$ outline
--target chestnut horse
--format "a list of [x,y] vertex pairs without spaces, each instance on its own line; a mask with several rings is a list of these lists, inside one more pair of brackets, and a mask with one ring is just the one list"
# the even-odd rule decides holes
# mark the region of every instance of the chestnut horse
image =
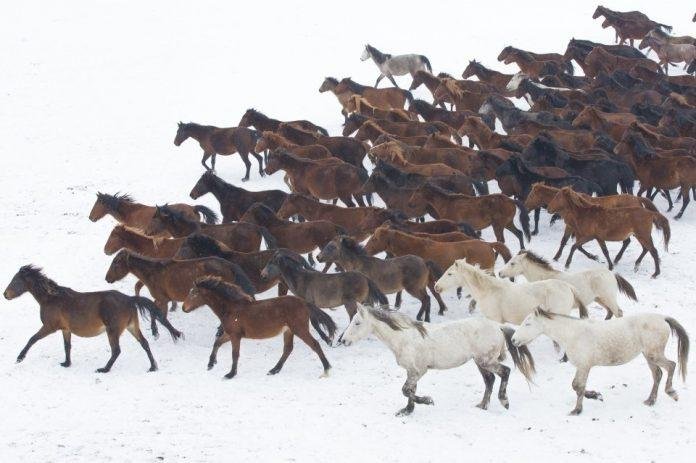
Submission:
[[[232,344],[232,366],[225,378],[230,379],[236,375],[241,341],[242,338],[263,339],[274,337],[282,333],[284,342],[283,352],[278,362],[267,374],[274,375],[280,371],[293,349],[293,340],[296,335],[319,356],[324,370],[323,376],[327,376],[331,367],[318,342],[310,335],[309,326],[310,322],[326,343],[330,346],[337,327],[330,316],[311,304],[295,296],[286,296],[256,301],[237,286],[215,277],[204,277],[196,280],[186,297],[183,306],[184,312],[190,312],[204,305],[209,306],[222,324],[223,333],[215,339],[214,354],[221,345],[229,340]],[[215,359],[212,353],[208,368],[214,367]]]
[[487,68],[477,61],[475,60],[471,60],[461,75],[463,79],[468,79],[469,77],[476,76],[481,81],[489,84],[496,88],[496,91],[504,96],[513,96],[513,92],[507,91],[507,85],[514,75],[515,74],[506,74]]
[[281,148],[299,157],[305,157],[311,159],[325,159],[330,158],[334,155],[324,146],[315,144],[307,145],[301,145],[292,142],[277,133],[268,131],[264,131],[258,140],[255,148],[257,152],[269,150],[275,150]]
[[[253,108],[249,108],[243,115],[239,123],[239,127],[248,127],[253,126],[258,132],[269,131],[276,132],[283,121],[271,118]],[[306,120],[296,120],[292,121],[285,121],[286,124],[292,125],[302,130],[313,132],[323,135],[328,136],[326,129]],[[261,151],[256,150],[257,153]]]
[[148,257],[161,258],[171,258],[176,254],[185,238],[171,238],[167,239],[155,238],[145,235],[139,233],[122,225],[117,225],[112,230],[104,246],[104,254],[111,255],[124,248]]
[[40,268],[28,264],[19,269],[4,292],[4,297],[8,300],[15,299],[26,292],[30,293],[39,304],[42,326],[29,340],[17,357],[17,363],[23,361],[28,351],[37,341],[59,330],[62,331],[65,354],[65,361],[60,364],[64,367],[71,367],[71,337],[73,333],[81,337],[94,337],[106,331],[111,349],[111,356],[104,367],[97,369],[99,373],[109,372],[120,353],[119,339],[124,330],[128,330],[145,351],[150,362],[150,371],[157,371],[157,365],[149,347],[149,343],[140,330],[138,314],[151,316],[153,327],[156,319],[168,330],[175,342],[183,334],[175,329],[152,301],[146,298],[129,296],[117,291],[78,292],[58,284],[44,275]]

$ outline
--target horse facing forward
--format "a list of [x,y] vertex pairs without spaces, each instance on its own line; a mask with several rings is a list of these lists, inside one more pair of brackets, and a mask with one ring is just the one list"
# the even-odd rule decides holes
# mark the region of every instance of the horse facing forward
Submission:
[[411,54],[398,55],[394,56],[390,54],[383,53],[367,43],[361,56],[361,62],[371,58],[380,71],[380,74],[375,83],[375,88],[385,76],[389,79],[395,87],[399,87],[392,76],[400,76],[410,74],[412,79],[417,71],[426,70],[432,73],[432,67],[427,57],[423,55]]

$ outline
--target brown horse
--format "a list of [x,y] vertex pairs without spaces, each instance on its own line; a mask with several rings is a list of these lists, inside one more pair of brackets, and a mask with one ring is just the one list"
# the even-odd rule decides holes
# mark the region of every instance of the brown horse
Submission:
[[[574,71],[572,65],[562,54],[556,53],[536,53],[515,48],[511,46],[506,46],[501,52],[498,57],[498,61],[506,61],[511,56],[518,54],[523,55],[524,57],[528,56],[537,61],[547,62],[550,61],[556,63],[560,71],[564,71],[572,75]],[[551,74],[558,74],[561,72],[555,72]],[[509,64],[507,61],[505,64]]]
[[[258,132],[269,131],[276,132],[283,121],[271,118],[257,110],[250,108],[243,115],[239,123],[239,127],[248,127],[253,126]],[[284,123],[294,126],[302,130],[319,133],[317,134],[328,136],[326,129],[306,120],[296,120],[292,121],[285,121]],[[255,150],[257,153],[262,151]]]
[[268,131],[264,131],[258,140],[255,147],[256,151],[260,152],[268,150],[275,150],[281,148],[299,157],[303,157],[314,160],[319,159],[327,159],[333,157],[332,153],[324,146],[315,144],[311,145],[301,145],[292,142],[277,133]]
[[349,137],[339,136],[317,136],[312,133],[306,132],[285,124],[281,124],[277,133],[293,143],[301,145],[320,145],[325,147],[336,157],[358,168],[363,168],[363,161],[369,147],[365,143]]
[[[312,253],[317,247],[322,249],[334,236],[346,233],[345,229],[331,222],[324,220],[315,220],[296,223],[281,219],[275,215],[273,211],[263,204],[256,204],[249,209],[239,221],[253,223],[266,228],[274,236],[277,246],[287,248],[301,254],[307,253],[310,264],[315,265]],[[323,271],[329,270],[327,265]]]
[[308,220],[319,221],[317,220],[328,221],[346,230],[349,235],[359,240],[363,240],[367,237],[367,233],[359,226],[367,217],[377,213],[383,209],[375,207],[362,207],[346,208],[322,203],[310,197],[296,194],[290,194],[283,203],[281,207],[277,212],[277,216],[282,219],[287,219],[295,215],[299,215]]
[[579,113],[572,123],[573,127],[580,128],[585,128],[597,132],[604,132],[617,141],[621,139],[628,128],[631,124],[638,121],[637,116],[631,113],[609,113],[601,111],[592,106],[587,106],[584,110]]
[[372,236],[365,245],[365,251],[369,256],[385,251],[394,256],[416,255],[427,261],[432,261],[440,268],[448,268],[458,259],[464,259],[472,265],[478,265],[484,269],[493,269],[497,253],[501,255],[510,255],[510,252],[503,243],[496,242],[490,243],[475,239],[466,241],[448,242],[440,242],[425,238],[414,236],[388,227],[384,225],[377,228]]
[[210,192],[216,198],[219,203],[224,223],[238,220],[250,206],[256,203],[263,203],[273,210],[277,210],[285,199],[288,194],[280,190],[249,191],[239,187],[229,184],[210,171],[206,171],[199,179],[190,192],[190,197],[196,199]]
[[434,289],[434,284],[443,272],[432,262],[427,262],[418,256],[412,255],[401,256],[393,258],[381,259],[369,256],[358,242],[348,236],[337,236],[323,248],[317,257],[317,261],[338,264],[344,270],[361,272],[372,280],[384,294],[398,293],[395,307],[399,308],[401,304],[401,293],[403,289],[422,303],[416,318],[420,321],[424,316],[426,322],[430,322],[430,299],[425,288],[430,288],[431,292],[436,298],[440,306],[440,315],[447,309],[439,294]]
[[[156,207],[137,203],[127,194],[118,194],[112,195],[98,192],[96,200],[90,213],[89,218],[92,222],[96,222],[106,215],[110,215],[120,223],[130,228],[143,231],[148,227],[155,213]],[[217,215],[207,207],[199,205],[192,206],[187,204],[177,203],[169,206],[171,208],[181,213],[191,220],[199,221],[199,213],[209,225],[217,222]]]
[[116,291],[80,292],[59,285],[44,275],[38,267],[28,265],[20,268],[4,292],[4,298],[10,300],[29,292],[39,304],[42,326],[29,340],[17,357],[17,363],[23,361],[28,351],[37,341],[59,330],[62,331],[65,354],[65,361],[60,365],[68,368],[71,364],[71,334],[83,337],[94,337],[106,331],[111,349],[111,357],[103,368],[99,368],[96,372],[103,373],[109,372],[120,353],[119,339],[124,330],[128,330],[144,349],[150,362],[150,371],[157,371],[157,365],[148,344],[139,327],[138,310],[143,316],[149,312],[153,325],[157,319],[169,332],[175,342],[183,334],[172,327],[154,303],[146,298],[129,296]]
[[506,74],[487,68],[475,60],[469,62],[462,74],[462,78],[467,79],[470,77],[475,76],[481,81],[493,86],[497,92],[505,96],[513,96],[511,92],[507,90],[507,85],[514,75],[515,74]]
[[592,240],[597,241],[608,263],[609,269],[613,269],[613,265],[606,246],[605,241],[623,241],[622,247],[616,257],[617,262],[630,242],[630,236],[634,236],[642,246],[643,250],[635,264],[636,269],[645,255],[650,252],[655,264],[655,270],[652,277],[656,277],[660,274],[659,257],[651,236],[653,224],[663,232],[665,250],[667,250],[671,232],[668,220],[660,214],[641,207],[608,208],[593,204],[585,200],[568,187],[564,187],[548,205],[548,212],[553,213],[559,213],[566,223],[570,225],[575,235],[575,240],[565,265],[567,269],[571,262],[574,251],[581,245]]
[[[186,260],[162,259],[147,258],[123,249],[115,256],[106,274],[105,279],[108,283],[113,283],[124,278],[131,273],[144,283],[153,298],[163,317],[167,317],[168,302],[173,301],[183,301],[196,278],[207,275],[218,276],[239,285],[252,296],[256,291],[249,279],[239,265],[220,258],[214,257]],[[151,321],[152,334],[157,337],[157,329],[154,316]]]
[[[263,339],[274,337],[282,333],[284,341],[283,353],[277,364],[267,373],[272,375],[279,373],[293,349],[293,341],[295,334],[319,356],[324,370],[323,376],[327,376],[331,367],[319,344],[309,333],[309,323],[311,323],[323,339],[330,345],[336,330],[336,325],[330,317],[315,306],[297,297],[285,296],[260,301],[256,301],[237,286],[215,277],[205,277],[196,280],[186,297],[182,309],[188,313],[204,305],[208,305],[221,322],[224,333],[216,339],[214,349],[215,355],[219,346],[228,340],[232,342],[232,368],[225,378],[230,379],[236,375],[241,341],[242,338]],[[211,353],[209,369],[214,365],[215,359]]]
[[589,77],[596,77],[601,70],[609,74],[617,70],[630,71],[634,66],[639,65],[658,73],[664,73],[657,62],[647,58],[629,58],[613,54],[600,47],[595,47],[585,58],[584,62],[585,66],[585,74]]
[[[397,136],[402,137],[424,135],[429,135],[435,133],[439,133],[440,135],[453,137],[458,143],[462,141],[455,129],[440,121],[430,122],[411,121],[409,122],[394,122],[383,120],[363,120],[358,129],[362,128],[366,124],[374,124],[384,132]],[[359,130],[355,135],[356,139],[363,141],[373,139]],[[350,135],[353,127],[349,127],[347,124],[344,128],[344,136]]]
[[352,199],[353,195],[360,206],[365,206],[361,196],[363,192],[362,187],[368,177],[366,171],[347,163],[333,164],[329,165],[304,158],[300,158],[282,150],[276,150],[269,154],[266,171],[270,175],[282,169],[288,174],[295,193],[307,194],[319,199],[340,199],[349,207],[355,206]]
[[124,248],[148,257],[161,258],[171,258],[176,254],[185,238],[160,239],[141,234],[122,225],[118,225],[113,228],[104,247],[104,254],[111,255]]
[[425,135],[409,137],[396,137],[390,134],[385,133],[374,140],[373,143],[375,146],[390,141],[400,141],[408,145],[435,148],[456,148],[461,146],[452,141],[451,138],[436,134]]
[[[258,137],[258,132],[244,127],[220,128],[213,126],[206,126],[193,123],[185,123],[179,122],[174,144],[179,147],[189,137],[197,141],[204,152],[201,162],[205,169],[215,170],[216,155],[231,155],[238,152],[246,167],[246,173],[241,181],[247,181],[250,175],[251,163],[249,159],[249,153],[259,162],[259,175],[264,176],[262,156],[254,152],[254,146]],[[206,163],[207,158],[212,158],[210,168]]]
[[556,75],[560,73],[563,67],[557,60],[537,59],[528,52],[509,46],[503,49],[498,57],[498,61],[502,61],[506,64],[516,63],[521,71],[534,79],[538,79],[546,75]]
[[176,238],[182,238],[194,233],[202,233],[220,241],[232,249],[242,252],[253,252],[259,250],[262,238],[266,241],[267,249],[276,247],[275,239],[268,230],[257,225],[244,222],[239,222],[214,225],[201,224],[189,220],[181,214],[164,205],[157,207],[153,220],[145,233],[152,236],[166,231]]
[[342,107],[341,111],[344,116],[348,114],[346,108],[350,97],[356,94],[361,96],[374,106],[384,109],[403,109],[406,101],[408,97],[406,92],[400,89],[394,88],[383,88],[381,89],[366,87],[354,83],[349,79],[344,79],[340,82],[336,79],[332,77],[326,77],[319,89],[320,93],[331,91],[335,95]]
[[670,149],[686,149],[693,153],[696,153],[696,138],[690,137],[667,137],[654,130],[652,127],[640,122],[633,122],[628,129],[629,132],[633,131],[638,132],[655,148]]
[[473,239],[479,238],[479,234],[469,225],[465,223],[457,223],[453,221],[445,219],[441,219],[424,222],[415,222],[408,220],[408,217],[400,211],[389,209],[384,209],[374,214],[367,217],[360,223],[360,227],[371,234],[377,228],[384,224],[388,224],[390,227],[399,229],[408,233],[418,233],[439,234],[451,232],[460,232],[464,233]]
[[[418,165],[429,164],[443,164],[458,171],[457,174],[464,174],[479,181],[482,176],[482,168],[481,161],[477,151],[463,147],[453,148],[423,148],[410,146],[398,141],[391,141],[374,146],[370,151],[368,156],[372,159],[374,157],[399,165],[405,165],[404,161]],[[426,176],[426,172],[415,172]],[[439,175],[449,175],[445,173]]]
[[369,118],[382,119],[395,122],[406,122],[418,119],[415,117],[408,111],[401,109],[383,109],[372,105],[364,98],[356,94],[349,98],[345,108],[349,114],[352,113],[356,113]]
[[[478,231],[491,225],[497,240],[504,243],[504,229],[510,230],[519,240],[521,249],[524,249],[524,237],[530,240],[529,220],[527,210],[520,201],[511,199],[501,194],[492,194],[475,197],[459,194],[452,194],[437,187],[426,183],[414,192],[409,202],[410,206],[415,207],[420,204],[428,204],[435,210],[440,218],[444,218],[459,222],[465,221]],[[514,225],[514,218],[516,207],[520,212],[520,220],[523,232]]]
[[503,135],[493,131],[480,117],[468,117],[463,121],[458,130],[459,136],[468,136],[471,142],[477,146],[481,150],[498,148],[515,144],[523,148],[532,140],[532,136],[527,134],[511,135]]
[[402,154],[393,150],[380,149],[381,145],[374,148],[370,151],[370,156],[371,160],[375,161],[379,159],[395,166],[400,170],[404,172],[422,175],[427,177],[444,176],[455,176],[465,174],[462,171],[440,162],[419,164],[413,163],[406,160]]
[[440,86],[435,93],[437,101],[446,101],[451,103],[456,111],[469,111],[476,112],[483,104],[486,99],[491,93],[483,93],[462,89],[455,79],[444,79]]

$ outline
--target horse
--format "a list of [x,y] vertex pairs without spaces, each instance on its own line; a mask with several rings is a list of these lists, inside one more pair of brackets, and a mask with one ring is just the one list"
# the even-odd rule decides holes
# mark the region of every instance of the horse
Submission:
[[[477,152],[463,147],[453,148],[425,148],[410,146],[398,141],[390,141],[373,147],[367,156],[371,159],[377,158],[405,166],[405,162],[418,165],[431,165],[442,164],[477,180],[482,181],[484,176],[481,156]],[[427,176],[426,172],[420,173]]]
[[585,57],[585,68],[587,77],[596,77],[600,70],[610,73],[615,70],[620,69],[628,72],[635,66],[639,65],[657,73],[663,73],[658,63],[646,58],[627,58],[620,56],[614,55],[602,48],[596,47]]
[[410,92],[399,88],[386,88],[380,89],[362,85],[355,82],[350,78],[345,78],[340,81],[332,77],[326,77],[319,89],[320,93],[331,91],[335,95],[342,107],[342,115],[347,115],[346,107],[348,100],[352,95],[357,94],[366,99],[372,105],[384,109],[404,109],[405,103],[413,98]]
[[[255,294],[255,289],[244,272],[239,265],[217,257],[211,257],[187,260],[163,259],[148,258],[123,249],[114,257],[105,276],[106,283],[113,283],[122,279],[131,273],[146,286],[162,316],[166,319],[169,301],[183,301],[196,278],[207,275],[217,276],[238,284],[251,295]],[[151,329],[153,336],[157,336],[158,332],[154,316],[151,320]]]
[[[429,204],[437,213],[438,217],[452,220],[456,222],[462,221],[466,222],[479,231],[491,225],[497,241],[505,243],[503,231],[507,229],[517,237],[520,243],[520,247],[524,250],[524,238],[531,239],[528,212],[520,200],[513,200],[502,194],[492,194],[475,197],[461,194],[453,194],[433,185],[425,183],[413,193],[408,203],[410,207],[415,207],[421,204]],[[519,209],[522,232],[514,224],[515,208]]]
[[46,276],[39,267],[26,265],[19,269],[4,292],[4,297],[9,301],[29,292],[39,304],[42,326],[29,340],[16,359],[17,363],[22,362],[30,348],[38,341],[59,330],[62,332],[65,355],[65,360],[60,365],[64,367],[71,367],[71,334],[83,337],[94,337],[106,331],[111,349],[111,356],[105,366],[96,370],[99,373],[108,373],[121,352],[119,339],[124,330],[128,330],[141,346],[146,353],[150,363],[149,372],[157,371],[157,364],[150,350],[148,342],[140,330],[138,312],[144,317],[148,313],[154,326],[156,320],[168,330],[174,341],[184,336],[170,324],[153,302],[146,298],[129,296],[117,291],[79,292],[67,287],[61,286]]
[[[378,159],[394,164],[401,170],[407,173],[413,173],[422,175],[427,177],[438,176],[455,176],[464,174],[461,170],[449,166],[441,162],[429,163],[415,163],[407,161],[402,154],[394,151],[387,151],[380,149],[374,149],[380,146],[373,148],[370,152],[370,157],[373,162]],[[372,122],[366,122],[361,128],[367,127]]]
[[523,283],[513,283],[507,280],[497,278],[478,266],[469,263],[467,259],[457,259],[443,274],[441,278],[435,283],[435,290],[440,293],[455,287],[463,287],[467,288],[484,316],[499,323],[511,323],[519,326],[528,315],[540,304],[557,313],[569,314],[574,308],[578,309],[581,317],[588,317],[587,307],[582,302],[579,292],[569,283],[559,280],[546,280]]
[[201,233],[219,240],[232,249],[243,252],[251,252],[259,250],[262,238],[266,243],[268,249],[277,247],[275,239],[266,228],[250,223],[239,222],[209,225],[191,221],[166,205],[157,206],[153,219],[144,233],[149,236],[154,236],[166,231],[175,238],[183,238],[193,233]]
[[228,183],[210,171],[206,171],[201,176],[189,194],[192,199],[196,199],[210,192],[219,203],[222,216],[222,222],[225,223],[236,221],[243,215],[250,206],[256,203],[263,203],[274,211],[278,210],[288,194],[280,190],[249,191]]
[[357,303],[362,302],[371,305],[388,305],[388,299],[371,280],[360,272],[348,271],[342,273],[326,274],[314,270],[306,265],[289,258],[278,252],[267,264],[261,272],[262,278],[281,278],[293,294],[304,299],[308,302],[322,308],[334,309],[343,304],[351,320],[357,310]]
[[424,70],[432,72],[431,64],[426,56],[414,54],[393,55],[381,52],[367,43],[361,56],[361,61],[365,61],[370,58],[381,72],[375,83],[375,88],[377,88],[381,80],[386,77],[390,80],[395,87],[399,87],[392,76],[400,76],[410,74],[412,78],[417,71]]
[[[315,265],[312,253],[317,247],[322,248],[331,241],[333,237],[346,233],[345,229],[329,221],[323,220],[316,220],[294,223],[277,217],[273,211],[265,205],[258,203],[248,209],[239,221],[244,222],[250,222],[268,229],[275,239],[277,246],[287,248],[301,254],[307,252],[310,265]],[[328,270],[329,264],[323,270]]]
[[522,149],[533,139],[529,134],[507,135],[503,135],[496,132],[482,120],[482,117],[473,117],[467,117],[458,128],[458,134],[462,136],[466,135],[469,139],[471,143],[477,146],[481,150],[500,148],[504,148],[512,143],[518,145]]
[[512,96],[512,93],[506,90],[507,84],[514,75],[512,74],[506,74],[487,68],[477,61],[471,59],[462,74],[462,79],[468,79],[469,77],[476,76],[479,80],[495,87],[497,92],[505,96]]
[[455,129],[459,129],[469,118],[476,117],[480,119],[492,130],[496,127],[492,116],[482,115],[476,112],[467,110],[457,111],[449,111],[435,106],[422,100],[416,99],[409,104],[409,111],[413,112],[421,116],[425,121],[432,122],[437,121],[442,122]]
[[[378,119],[372,119],[358,118],[363,122],[357,129],[361,128],[368,123],[376,126],[380,129],[380,133],[385,132],[397,136],[406,136],[429,135],[435,133],[439,133],[440,135],[453,137],[457,143],[462,142],[456,130],[445,123],[437,121],[431,122],[410,121],[408,122],[394,122]],[[360,141],[371,140],[377,137],[369,136],[358,130],[354,137]],[[348,136],[352,133],[348,125],[345,125],[343,135]],[[349,117],[355,117],[358,116],[354,114]]]
[[[189,137],[195,139],[203,150],[204,154],[201,163],[206,170],[215,170],[216,155],[231,155],[238,152],[246,168],[246,173],[242,180],[243,182],[249,180],[251,165],[249,158],[250,153],[259,163],[259,176],[264,177],[262,157],[254,151],[254,146],[259,135],[257,131],[242,127],[222,128],[197,124],[192,122],[188,123],[178,122],[178,128],[174,142],[175,146],[179,146]],[[211,158],[211,167],[206,164],[207,158]]]
[[[282,356],[277,363],[267,374],[272,375],[279,373],[293,349],[293,340],[296,335],[319,356],[324,371],[322,377],[328,376],[331,366],[317,341],[310,335],[309,326],[310,322],[326,343],[330,346],[337,327],[331,317],[313,305],[295,296],[285,296],[256,301],[237,286],[216,277],[204,277],[196,280],[184,300],[183,311],[188,313],[204,305],[209,306],[222,324],[223,333],[214,340],[217,347],[230,339],[232,346],[232,368],[224,377],[229,380],[236,375],[241,341],[242,338],[263,339],[274,337],[282,333],[284,343]],[[209,370],[216,362],[211,356]]]
[[510,250],[502,243],[496,242],[488,243],[474,238],[466,241],[446,242],[441,242],[426,238],[418,237],[392,228],[385,224],[377,228],[363,248],[368,255],[374,255],[384,251],[395,256],[416,255],[427,261],[432,261],[440,268],[449,268],[456,259],[465,259],[485,269],[493,269],[497,252],[506,262],[510,256]]
[[603,268],[598,268],[577,272],[565,272],[554,269],[548,261],[528,249],[520,252],[509,261],[505,265],[499,272],[500,278],[513,278],[519,275],[523,275],[527,281],[531,282],[554,279],[564,281],[570,284],[577,290],[578,296],[584,305],[588,306],[591,302],[596,302],[607,310],[606,319],[623,316],[623,312],[618,305],[617,298],[619,291],[634,301],[638,300],[633,287],[627,280],[617,273],[613,273]]
[[[517,64],[521,71],[533,78],[538,79],[543,76],[548,75],[555,75],[562,72],[562,68],[567,66],[567,64],[560,65],[557,59],[552,60],[536,58],[528,52],[508,46],[503,49],[498,57],[498,61],[502,61],[505,65],[513,63]],[[562,59],[564,57],[557,55]]]
[[629,362],[642,353],[646,359],[654,381],[649,397],[643,402],[650,407],[655,403],[662,374],[661,368],[667,371],[667,380],[665,386],[665,393],[676,401],[679,397],[671,385],[677,364],[665,356],[665,348],[671,332],[678,340],[677,347],[680,373],[684,382],[686,377],[689,348],[689,337],[683,326],[673,318],[661,314],[647,313],[603,321],[593,320],[583,320],[556,314],[538,308],[528,316],[512,337],[512,342],[517,346],[523,346],[543,333],[563,347],[571,364],[577,367],[572,386],[577,396],[576,406],[569,414],[578,416],[582,411],[583,398],[603,400],[600,393],[586,389],[587,378],[592,367],[621,365]]
[[[274,132],[278,130],[279,125],[284,122],[267,116],[254,108],[249,108],[243,115],[238,125],[240,127],[248,127],[253,126],[258,132],[269,131]],[[302,130],[313,132],[326,136],[329,135],[326,129],[306,120],[296,120],[292,121],[285,121],[286,124],[292,125]]]
[[488,406],[496,374],[501,378],[498,399],[503,407],[510,408],[506,390],[510,369],[501,363],[505,356],[506,346],[515,365],[529,382],[535,373],[533,358],[529,350],[513,347],[511,340],[515,330],[479,317],[433,324],[412,321],[405,315],[384,310],[359,306],[359,311],[339,339],[341,343],[348,346],[373,333],[395,354],[397,364],[407,370],[407,378],[402,388],[403,395],[408,398],[407,406],[397,412],[397,416],[411,415],[416,404],[434,405],[432,397],[416,395],[417,383],[429,369],[450,369],[464,364],[473,359],[482,375],[485,386],[484,396],[477,407],[485,410]]
[[457,223],[448,219],[433,220],[425,222],[415,222],[409,221],[407,216],[400,211],[391,209],[383,209],[364,218],[358,227],[362,230],[366,231],[370,234],[377,228],[383,224],[387,223],[409,233],[416,232],[434,233],[436,234],[450,232],[460,231],[472,237],[477,238],[479,237],[476,231],[469,225],[465,223]]
[[176,254],[183,242],[185,238],[175,238],[165,239],[155,238],[145,235],[139,233],[122,225],[117,225],[111,231],[103,249],[105,254],[111,256],[121,249],[125,248],[137,253],[148,257],[161,258],[171,258]]
[[606,259],[610,270],[614,268],[604,241],[623,241],[622,247],[617,256],[617,260],[621,256],[630,242],[630,237],[634,236],[638,241],[643,249],[635,264],[635,271],[644,257],[649,251],[655,263],[655,270],[651,278],[656,278],[660,272],[658,253],[653,243],[651,235],[653,224],[663,233],[665,250],[667,250],[671,232],[669,222],[662,214],[640,207],[608,208],[590,203],[575,193],[568,187],[563,187],[549,204],[547,210],[551,213],[559,213],[567,224],[571,226],[575,235],[575,242],[571,248],[565,267],[569,267],[575,250],[581,245],[592,240],[597,241]]
[[394,122],[406,122],[416,120],[411,112],[401,109],[384,109],[371,105],[366,99],[359,95],[355,94],[349,98],[345,108],[348,113],[356,113],[366,117],[377,119],[382,119]]
[[668,74],[668,65],[681,62],[684,62],[684,69],[686,70],[691,62],[696,59],[696,46],[692,44],[681,44],[661,42],[651,37],[646,37],[640,43],[639,48],[646,46],[652,48],[659,58],[659,64],[663,66],[665,74]]
[[[135,202],[131,196],[127,194],[116,194],[114,195],[98,192],[96,200],[90,212],[89,217],[90,221],[95,222],[107,215],[111,215],[116,221],[125,226],[137,230],[144,231],[149,225],[155,213],[156,207],[142,204]],[[191,220],[198,221],[202,217],[208,225],[216,223],[218,219],[217,214],[205,206],[199,205],[192,206],[187,204],[180,203],[170,204],[170,208],[179,212]]]
[[[336,237],[324,247],[317,256],[318,262],[334,263],[339,265],[344,270],[361,272],[375,283],[384,294],[398,293],[395,306],[399,308],[401,304],[401,291],[404,290],[412,296],[420,301],[421,305],[416,318],[420,321],[424,316],[426,322],[430,322],[430,299],[425,288],[430,288],[434,295],[434,283],[441,274],[441,270],[433,263],[414,255],[410,255],[381,259],[367,255],[363,247],[354,239],[343,235]],[[447,309],[439,294],[435,296],[440,308],[440,315]]]
[[286,151],[276,150],[269,154],[265,172],[271,175],[281,169],[285,171],[289,177],[295,193],[308,194],[318,199],[339,199],[350,208],[356,204],[352,201],[353,196],[360,207],[365,207],[362,197],[363,191],[362,185],[367,181],[368,176],[365,170],[344,162],[328,164],[324,162],[315,161],[295,156]]
[[268,131],[264,131],[256,143],[255,150],[258,152],[267,152],[281,148],[297,156],[314,160],[323,159],[330,159],[334,157],[332,153],[324,146],[316,144],[305,145],[301,145],[292,142],[277,133]]
[[388,209],[401,211],[407,218],[421,218],[432,211],[433,215],[435,212],[430,210],[424,205],[420,204],[414,207],[408,205],[409,200],[416,188],[407,185],[401,186],[387,178],[382,172],[375,169],[363,186],[364,192],[369,193],[376,193],[383,201]]

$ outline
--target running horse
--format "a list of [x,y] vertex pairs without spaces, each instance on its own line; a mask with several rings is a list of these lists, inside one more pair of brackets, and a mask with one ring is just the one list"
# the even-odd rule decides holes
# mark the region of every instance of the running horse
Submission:
[[395,87],[399,87],[392,76],[400,76],[408,74],[413,78],[415,73],[420,70],[425,70],[432,72],[431,64],[426,56],[414,54],[394,55],[383,53],[367,43],[361,56],[361,62],[371,58],[380,71],[380,74],[376,81],[375,87],[378,87],[380,81],[385,77],[389,79]]

